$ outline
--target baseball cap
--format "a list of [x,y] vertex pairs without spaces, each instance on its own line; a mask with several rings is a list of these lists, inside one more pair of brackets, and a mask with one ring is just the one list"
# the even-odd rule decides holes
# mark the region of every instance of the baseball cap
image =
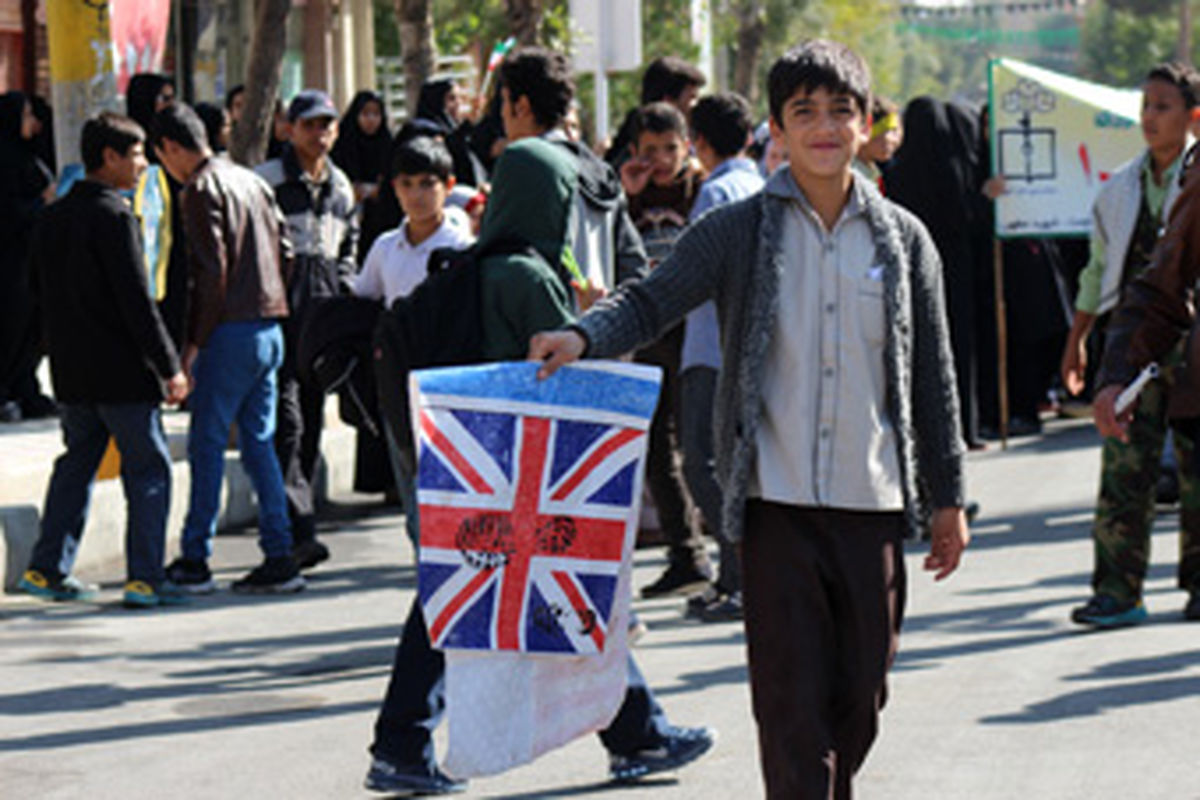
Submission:
[[325,92],[315,89],[305,89],[296,95],[289,104],[287,116],[290,123],[298,120],[325,117],[338,118],[338,113],[330,97]]

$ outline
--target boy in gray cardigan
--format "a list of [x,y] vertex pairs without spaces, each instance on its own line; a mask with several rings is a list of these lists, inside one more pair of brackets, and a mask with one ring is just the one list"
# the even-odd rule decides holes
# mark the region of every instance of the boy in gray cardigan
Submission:
[[623,288],[567,329],[535,335],[528,357],[544,362],[543,377],[579,357],[613,357],[650,340],[708,298],[717,302],[723,361],[714,411],[717,472],[724,491],[723,531],[743,546],[744,603],[752,695],[767,797],[849,797],[851,778],[866,758],[886,692],[886,672],[895,652],[906,590],[901,540],[929,526],[933,543],[923,566],[941,580],[956,569],[969,537],[963,508],[962,443],[938,256],[922,224],[852,172],[852,161],[869,133],[870,77],[862,59],[842,44],[817,39],[795,47],[773,65],[768,81],[772,136],[786,145],[790,167],[774,173],[762,192],[707,214],[681,238],[671,256],[644,281]]

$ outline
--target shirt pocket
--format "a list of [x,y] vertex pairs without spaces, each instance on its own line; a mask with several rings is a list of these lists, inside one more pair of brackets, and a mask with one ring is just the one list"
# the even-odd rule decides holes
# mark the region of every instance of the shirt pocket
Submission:
[[882,347],[885,336],[884,288],[881,281],[867,278],[857,280],[856,293],[856,309],[860,334],[865,342],[875,347]]

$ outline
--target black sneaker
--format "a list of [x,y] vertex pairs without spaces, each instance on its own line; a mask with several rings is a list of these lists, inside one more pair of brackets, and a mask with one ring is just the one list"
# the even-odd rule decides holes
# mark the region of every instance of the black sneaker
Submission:
[[205,561],[192,560],[180,557],[170,563],[166,568],[166,578],[176,587],[189,594],[209,594],[215,591],[216,585],[211,573]]
[[455,781],[435,767],[432,773],[420,768],[408,769],[397,766],[382,758],[374,756],[364,783],[368,790],[402,796],[451,794],[464,792],[467,787],[466,781]]
[[295,543],[293,549],[293,556],[299,569],[303,570],[310,569],[329,559],[330,553],[327,547],[315,539],[311,539]]
[[701,610],[700,619],[704,622],[726,622],[743,620],[743,607],[740,591],[710,604]]
[[641,599],[649,599],[674,595],[684,595],[698,591],[711,581],[711,577],[696,566],[691,564],[671,564],[657,580],[641,588]]
[[248,594],[278,594],[299,592],[306,587],[305,579],[300,574],[294,559],[290,557],[269,558],[241,579],[231,585],[232,592]]
[[1078,624],[1100,629],[1111,629],[1136,625],[1146,620],[1148,615],[1146,608],[1141,600],[1123,602],[1109,595],[1096,594],[1084,605],[1073,609],[1071,616],[1072,621]]
[[713,745],[716,739],[716,730],[705,727],[691,728],[672,728],[670,733],[661,744],[653,748],[648,748],[629,755],[610,754],[610,778],[616,783],[629,783],[653,774],[675,770],[688,764],[705,754]]
[[708,584],[704,589],[688,597],[685,606],[684,617],[688,619],[700,619],[704,609],[710,605],[719,601],[726,596],[713,584]]

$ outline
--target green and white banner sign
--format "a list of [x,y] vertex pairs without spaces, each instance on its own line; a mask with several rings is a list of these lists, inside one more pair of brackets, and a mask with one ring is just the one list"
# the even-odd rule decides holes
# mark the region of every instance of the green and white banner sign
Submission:
[[1091,230],[1091,208],[1099,189],[1117,167],[1137,155],[1144,147],[1140,126],[1141,93],[1088,82],[1013,59],[999,58],[989,63],[989,98],[992,174],[1005,177],[1007,189],[996,201],[996,235],[1001,238],[1088,235]]

